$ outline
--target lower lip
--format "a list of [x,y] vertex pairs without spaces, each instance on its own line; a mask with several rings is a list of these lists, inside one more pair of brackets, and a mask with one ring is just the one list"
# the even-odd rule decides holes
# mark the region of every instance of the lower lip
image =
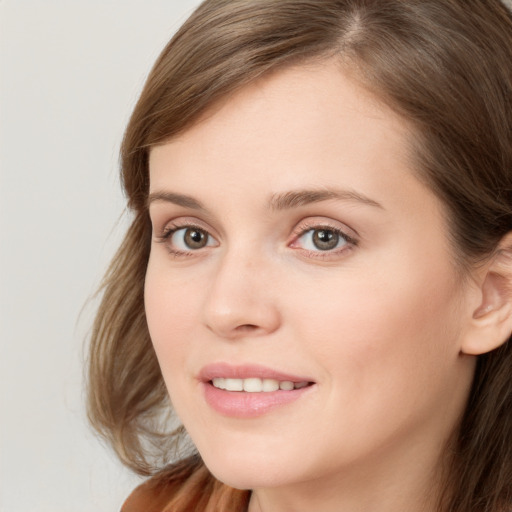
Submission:
[[223,415],[236,418],[253,418],[267,413],[273,410],[289,404],[299,399],[312,389],[313,385],[298,389],[287,391],[282,390],[273,392],[258,392],[254,393],[246,392],[231,392],[214,387],[209,381],[203,384],[206,402],[217,412]]

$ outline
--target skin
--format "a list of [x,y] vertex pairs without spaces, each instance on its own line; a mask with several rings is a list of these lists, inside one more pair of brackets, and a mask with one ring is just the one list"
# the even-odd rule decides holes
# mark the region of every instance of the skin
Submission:
[[[150,212],[154,233],[145,286],[146,313],[152,340],[174,408],[214,476],[232,486],[253,489],[250,512],[419,511],[432,510],[444,446],[454,431],[463,411],[474,370],[474,357],[463,355],[462,347],[477,303],[475,289],[461,279],[449,241],[444,209],[432,192],[415,176],[408,153],[408,142],[414,135],[408,124],[371,96],[333,61],[282,70],[242,89],[177,138],[153,149],[150,156]],[[308,378],[316,384],[298,400],[254,418],[231,418],[218,413],[206,403],[198,374],[204,365],[221,361],[233,364],[257,364]],[[350,191],[342,197],[277,208],[269,205],[270,198],[305,189]],[[310,241],[316,227],[343,231],[350,238],[332,250],[320,250]],[[208,233],[207,246],[191,251],[184,243],[185,227],[193,225]],[[201,203],[203,208],[162,199],[162,194],[184,194]],[[162,235],[171,228],[181,230],[166,239]]]

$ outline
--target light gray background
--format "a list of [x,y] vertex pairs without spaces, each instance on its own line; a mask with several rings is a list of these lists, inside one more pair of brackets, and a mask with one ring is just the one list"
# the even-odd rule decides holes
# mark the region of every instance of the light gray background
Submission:
[[158,52],[199,0],[0,0],[0,431],[0,512],[115,512],[139,480],[126,471],[89,431],[84,415],[82,389],[83,345],[96,303],[90,302],[79,316],[87,298],[92,295],[119,240],[127,219],[121,218],[124,205],[117,178],[117,154],[123,129],[144,79]]
[[138,482],[91,433],[84,417],[82,381],[83,345],[96,303],[88,304],[79,318],[82,307],[93,293],[120,238],[126,219],[120,219],[124,205],[117,178],[118,150],[122,133],[143,81],[158,53],[199,0],[0,0],[0,429],[0,511],[5,512],[114,512]]

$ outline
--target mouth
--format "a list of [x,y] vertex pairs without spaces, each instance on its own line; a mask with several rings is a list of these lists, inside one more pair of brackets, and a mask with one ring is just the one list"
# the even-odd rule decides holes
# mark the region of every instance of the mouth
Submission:
[[213,386],[218,389],[234,392],[259,393],[267,393],[279,391],[291,391],[295,389],[301,389],[313,385],[313,382],[304,381],[294,382],[290,380],[264,379],[253,377],[244,379],[220,377],[217,377],[208,382]]
[[275,409],[288,405],[302,397],[308,395],[310,390],[315,387],[315,382],[309,378],[294,376],[263,367],[251,365],[247,366],[233,366],[223,363],[205,366],[200,374],[204,397],[207,403],[213,410],[222,415],[237,418],[251,418],[265,414]]

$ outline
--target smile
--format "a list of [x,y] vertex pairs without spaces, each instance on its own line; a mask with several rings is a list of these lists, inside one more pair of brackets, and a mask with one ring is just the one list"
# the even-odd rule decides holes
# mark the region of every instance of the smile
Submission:
[[208,365],[201,370],[199,377],[202,387],[204,400],[209,407],[223,416],[234,418],[255,418],[298,401],[301,402],[317,387],[315,382],[304,376],[293,375],[257,365],[249,365],[235,366],[225,363],[216,363]]
[[280,381],[273,379],[249,378],[242,379],[217,377],[212,379],[211,383],[215,388],[228,391],[236,392],[259,393],[267,393],[281,390],[284,391],[290,391],[296,389],[306,388],[310,383],[306,381],[299,382],[287,381],[289,380]]

